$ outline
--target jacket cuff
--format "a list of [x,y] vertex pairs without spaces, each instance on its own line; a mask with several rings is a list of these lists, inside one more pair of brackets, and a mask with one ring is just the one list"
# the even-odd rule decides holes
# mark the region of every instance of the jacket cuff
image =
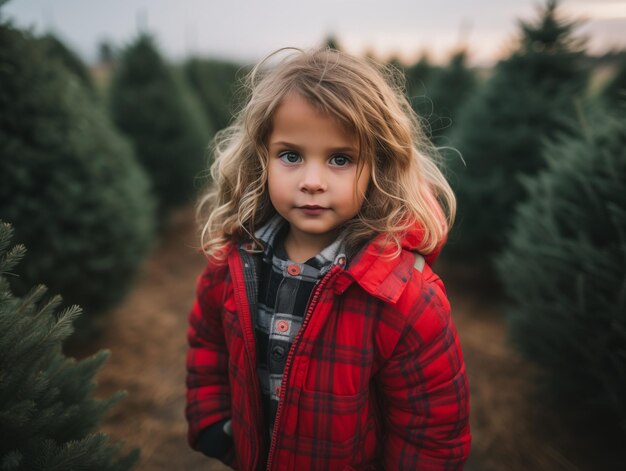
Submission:
[[224,460],[231,449],[233,444],[232,436],[224,430],[230,430],[230,419],[224,419],[204,429],[200,434],[197,442],[198,448],[202,453],[209,457]]

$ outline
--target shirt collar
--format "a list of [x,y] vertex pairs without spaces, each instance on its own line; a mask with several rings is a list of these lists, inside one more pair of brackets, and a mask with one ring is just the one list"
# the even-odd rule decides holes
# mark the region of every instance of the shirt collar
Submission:
[[[322,274],[327,272],[335,264],[345,269],[346,262],[345,233],[341,232],[338,238],[316,255],[304,263],[314,267],[320,270]],[[287,221],[277,213],[264,225],[255,232],[255,237],[263,243],[263,253],[265,259],[271,259],[275,255],[276,251],[275,243],[282,231],[286,229]]]

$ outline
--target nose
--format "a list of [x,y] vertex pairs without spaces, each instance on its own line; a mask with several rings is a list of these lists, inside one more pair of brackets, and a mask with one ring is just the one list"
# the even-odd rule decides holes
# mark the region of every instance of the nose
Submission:
[[315,163],[309,163],[308,165],[304,165],[302,176],[299,187],[301,191],[313,193],[324,192],[327,188],[326,180],[324,176],[324,172],[323,168]]

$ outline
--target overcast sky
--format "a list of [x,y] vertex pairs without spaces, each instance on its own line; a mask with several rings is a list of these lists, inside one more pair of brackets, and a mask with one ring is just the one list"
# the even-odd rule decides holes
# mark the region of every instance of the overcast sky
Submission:
[[[12,0],[2,8],[2,14],[23,27],[33,27],[36,32],[54,31],[87,61],[94,61],[99,41],[106,39],[118,46],[123,46],[135,38],[139,30],[146,29],[154,34],[163,53],[174,60],[193,54],[253,62],[275,49],[286,46],[309,47],[321,44],[328,35],[333,34],[345,49],[356,54],[371,51],[381,57],[397,56],[407,62],[413,61],[425,50],[429,50],[431,59],[442,62],[458,44],[469,43],[470,61],[476,65],[487,65],[505,54],[518,30],[517,19],[535,19],[541,0],[316,0],[312,1],[280,0],[97,0]],[[561,0],[562,11],[571,18],[588,18],[578,32],[589,37],[589,51],[599,53],[613,47],[626,48],[626,0]]]

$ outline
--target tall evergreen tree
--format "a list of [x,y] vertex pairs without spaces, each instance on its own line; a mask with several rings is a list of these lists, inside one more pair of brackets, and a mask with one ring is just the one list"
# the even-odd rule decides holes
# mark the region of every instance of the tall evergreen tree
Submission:
[[606,424],[605,431],[620,427],[626,439],[626,294],[626,163],[626,129],[622,120],[609,116],[604,112],[589,120],[591,127],[583,130],[579,136],[571,137],[550,145],[547,149],[548,169],[524,181],[530,199],[518,207],[508,247],[498,260],[497,266],[511,302],[508,312],[511,337],[524,354],[540,366],[545,375],[538,383],[559,403],[570,408],[569,413],[592,424],[602,419]]
[[113,80],[110,90],[111,111],[114,122],[133,142],[138,158],[151,178],[159,206],[159,214],[164,218],[170,209],[188,203],[196,193],[195,178],[206,166],[207,149],[212,131],[204,115],[193,99],[188,98],[190,91],[185,89],[185,83],[178,78],[164,61],[157,50],[153,40],[149,35],[143,34],[125,50]]
[[96,314],[105,312],[127,293],[136,272],[151,246],[154,232],[154,204],[150,197],[147,177],[136,161],[129,145],[114,128],[102,110],[85,91],[77,79],[49,57],[41,42],[5,23],[0,23],[0,110],[0,217],[15,226],[18,241],[29,246],[32,255],[20,269],[20,276],[13,279],[13,289],[21,296],[29,286],[44,282],[70,303],[83,305],[91,315],[81,317],[77,325],[78,332],[86,332],[96,320]]
[[621,110],[622,112],[626,111],[626,61],[623,60],[619,65],[614,75],[605,87],[602,94],[602,98],[604,98],[608,106],[615,109]]
[[467,57],[467,52],[463,50],[455,53],[451,58],[448,64],[436,73],[429,82],[429,88],[428,93],[432,99],[434,115],[440,124],[438,134],[448,134],[451,130],[456,122],[458,113],[464,104],[477,87],[477,80],[474,72],[468,68],[466,63]]
[[413,109],[421,120],[431,138],[438,133],[442,126],[434,110],[434,105],[430,91],[430,87],[434,77],[439,72],[439,67],[432,64],[425,52],[420,59],[415,63],[403,69],[406,80],[406,92]]
[[589,73],[583,66],[583,44],[572,35],[576,23],[560,20],[556,0],[549,0],[536,23],[521,22],[521,36],[518,49],[508,58],[498,63],[491,78],[485,86],[469,100],[462,112],[452,137],[452,144],[460,150],[468,168],[454,168],[459,180],[454,186],[458,197],[458,216],[456,228],[448,245],[448,251],[467,258],[487,260],[501,248],[504,234],[510,227],[514,206],[527,195],[518,177],[534,174],[544,166],[541,156],[543,142],[569,129],[569,118],[575,115],[577,99],[584,93]]
[[0,221],[0,437],[0,469],[7,471],[89,470],[100,471],[121,471],[130,469],[138,459],[138,449],[122,456],[120,444],[112,443],[106,435],[96,431],[105,412],[123,396],[122,392],[104,400],[96,400],[91,396],[95,386],[94,377],[108,356],[108,352],[102,351],[89,358],[79,361],[64,357],[61,344],[72,333],[72,322],[81,312],[79,307],[73,306],[56,315],[60,300],[58,296],[45,301],[46,288],[41,285],[34,288],[23,298],[15,297],[11,291],[7,278],[24,253],[23,245],[9,249],[12,231],[9,225]]
[[240,65],[232,62],[210,59],[191,58],[184,64],[184,73],[187,80],[196,94],[204,111],[210,122],[216,130],[224,129],[230,123],[236,111],[235,95],[238,81],[244,70]]
[[40,39],[42,41],[49,57],[59,61],[66,69],[77,77],[85,88],[91,93],[95,93],[95,88],[87,68],[83,62],[76,53],[69,48],[55,35],[48,33]]

